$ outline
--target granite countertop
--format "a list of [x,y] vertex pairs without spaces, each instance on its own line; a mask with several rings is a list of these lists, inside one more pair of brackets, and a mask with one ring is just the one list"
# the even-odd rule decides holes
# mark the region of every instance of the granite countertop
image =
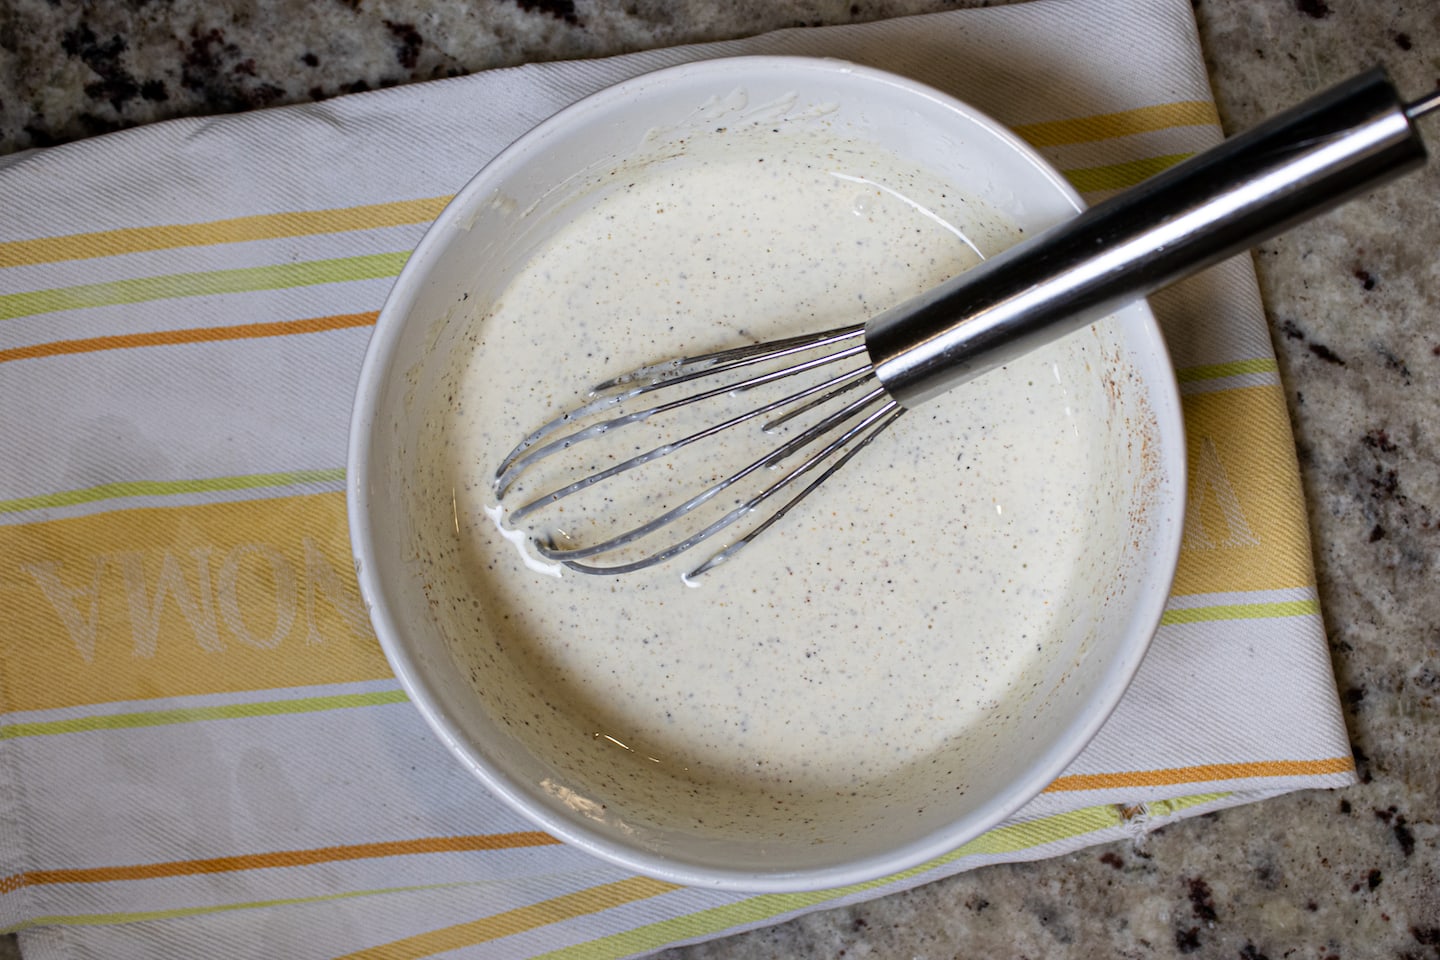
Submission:
[[[1440,254],[1440,162],[1424,172],[1263,246],[1255,255],[1297,440],[1333,661],[1362,784],[1339,792],[1303,792],[1173,824],[1137,843],[1113,844],[1038,863],[993,866],[859,906],[819,913],[781,926],[665,954],[680,958],[1041,956],[1096,957],[1440,958],[1440,589]],[[939,0],[771,0],[602,3],[598,0],[325,0],[212,4],[183,0],[66,4],[53,0],[0,0],[0,154],[62,142],[161,119],[280,105],[534,60],[601,55],[678,42],[736,37],[785,26],[852,22],[954,7]],[[1440,84],[1440,6],[1429,0],[1195,0],[1195,12],[1225,127],[1239,129],[1379,60],[1413,96]],[[1440,121],[1427,121],[1429,142],[1440,145]],[[4,939],[0,957],[16,956],[13,938]]]

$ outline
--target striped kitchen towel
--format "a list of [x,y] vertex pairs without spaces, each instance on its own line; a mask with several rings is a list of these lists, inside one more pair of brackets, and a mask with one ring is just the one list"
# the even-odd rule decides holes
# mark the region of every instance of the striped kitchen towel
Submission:
[[617,79],[693,58],[755,53],[835,56],[911,75],[992,113],[1040,148],[1093,202],[1220,139],[1188,0],[1037,0],[1017,5],[767,36],[593,61],[536,65],[250,114],[170,122],[0,160],[0,929],[19,930],[26,958],[285,957],[620,957],[778,921],[814,909],[869,898],[996,861],[1047,857],[1182,817],[1302,788],[1347,785],[1354,777],[1318,607],[1297,468],[1282,392],[1249,261],[1241,257],[1156,299],[1182,381],[1191,473],[1182,567],[1156,643],[1117,713],[1072,768],[1011,821],[937,861],[885,881],[811,894],[758,896],[683,888],[633,876],[552,840],[491,798],[436,742],[387,669],[358,598],[346,539],[343,466],[352,390],[377,311],[408,253],[445,202],[497,149],[558,108]]

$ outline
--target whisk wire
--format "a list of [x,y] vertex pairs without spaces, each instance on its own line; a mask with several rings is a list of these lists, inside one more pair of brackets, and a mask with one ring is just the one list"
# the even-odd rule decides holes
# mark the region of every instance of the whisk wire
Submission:
[[760,355],[741,361],[630,390],[613,398],[602,398],[563,415],[535,431],[510,453],[497,469],[494,484],[497,496],[503,497],[515,480],[533,463],[585,441],[594,439],[620,427],[643,421],[679,408],[727,394],[749,390],[864,353],[864,343],[731,384],[722,385],[672,401],[589,425],[527,452],[527,447],[567,424],[579,421],[604,408],[660,388],[682,384],[702,376],[711,377],[758,362],[796,353],[800,348]]
[[[698,376],[713,375],[743,366],[781,358],[797,353],[829,346],[847,339],[863,336],[863,325],[848,326],[758,343],[745,344],[709,353],[673,359],[657,364],[646,365],[596,385],[591,390],[592,395],[606,392],[638,380],[649,380],[651,389],[675,383],[683,383]],[[697,368],[690,372],[683,372],[690,368]]]
[[[889,414],[817,477],[754,529],[705,561],[686,575],[687,580],[697,577],[725,562],[780,520],[811,493],[825,482],[904,414],[906,410],[892,401],[876,415],[884,415],[888,409]],[[811,459],[815,462],[821,462],[843,444],[849,442],[858,430],[874,421],[868,417],[864,423]],[[765,496],[779,490],[772,488],[756,498],[749,506],[753,509]],[[808,462],[790,476],[797,475],[812,464]],[[596,572],[597,568],[587,567],[583,572]]]
[[[866,382],[867,377],[862,375],[829,391],[807,402],[799,407],[763,424],[761,428],[762,432],[769,434],[774,432],[784,425],[816,408],[821,407],[850,391],[857,388]],[[873,368],[868,364],[858,372],[865,375],[873,372]]]
[[[545,494],[511,511],[511,522],[519,522],[536,510],[623,473],[673,453],[691,444],[772,412],[821,391],[830,391],[820,399],[833,398],[865,382],[871,371],[868,365],[851,370],[795,393],[751,410],[672,442],[660,445],[608,468],[604,469]],[[660,407],[607,422],[609,426],[618,426],[634,418],[643,419],[662,411]],[[666,406],[674,407],[709,398],[705,393]],[[533,454],[537,459],[548,454],[548,447]],[[517,469],[523,469],[525,464],[523,459]],[[806,405],[807,409],[814,406],[813,402]]]
[[[843,408],[829,415],[805,431],[686,501],[649,521],[599,543],[584,547],[558,548],[552,543],[538,543],[535,548],[546,559],[568,564],[622,548],[678,520],[756,471],[780,462],[856,416],[881,399],[886,406],[894,403],[877,381],[877,386]],[[693,537],[630,564],[607,568],[586,569],[582,572],[632,572],[663,561],[707,538],[732,523],[747,511],[741,506]],[[795,474],[790,475],[768,488],[774,490]]]
[[634,562],[607,567],[585,564],[574,561],[563,561],[567,567],[578,572],[595,575],[619,575],[633,572],[664,562],[704,541],[758,508],[761,504],[816,467],[868,429],[868,433],[819,476],[767,518],[755,529],[708,559],[684,577],[689,581],[728,559],[770,527],[844,465],[906,411],[889,398],[883,405],[802,463],[778,482],[767,487],[745,503],[733,509],[701,531],[662,550]]
[[[864,326],[853,325],[759,344],[750,344],[715,352],[643,366],[595,386],[589,392],[594,399],[549,421],[528,434],[502,461],[495,471],[494,488],[501,498],[512,481],[528,464],[567,444],[552,445],[521,464],[517,462],[530,448],[566,425],[583,420],[639,396],[685,384],[703,377],[716,377],[738,369],[833,345],[854,338],[862,338],[858,345],[817,359],[810,367],[863,353]],[[730,386],[675,403],[691,402],[726,391],[752,388],[777,378],[773,376]],[[582,439],[602,434],[605,430],[643,419],[639,414],[628,418],[616,418],[616,423],[595,425],[597,431]],[[640,413],[646,416],[674,408],[668,404]],[[636,388],[627,386],[638,380],[649,381]],[[799,372],[806,368],[800,367],[788,371]]]

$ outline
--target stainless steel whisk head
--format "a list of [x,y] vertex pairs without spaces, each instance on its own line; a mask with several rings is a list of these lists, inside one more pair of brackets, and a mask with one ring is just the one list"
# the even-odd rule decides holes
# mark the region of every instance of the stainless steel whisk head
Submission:
[[[745,520],[753,527],[691,572],[692,577],[728,559],[775,523],[912,407],[1320,213],[1423,164],[1427,153],[1413,121],[1440,108],[1440,90],[1406,104],[1380,68],[1359,75],[1024,242],[934,289],[858,325],[647,366],[596,387],[592,400],[529,434],[496,470],[495,489],[501,498],[525,486],[524,504],[507,514],[513,524],[591,493],[608,483],[703,447],[702,442],[759,420],[767,433],[802,426],[732,471],[714,473],[714,458],[699,457],[676,472],[711,477],[662,502],[648,519],[585,544],[556,522],[556,534],[536,544],[541,554],[581,572],[620,574],[659,564]],[[586,461],[579,470],[545,471],[563,456],[670,416],[726,398],[756,398],[766,396],[696,427]],[[660,548],[639,548],[642,541],[663,531],[672,534]],[[608,566],[584,561],[638,550]]]
[[[624,455],[611,454],[609,463],[538,494],[526,493],[523,504],[507,512],[509,523],[518,524],[566,500],[635,471],[723,433],[756,427],[767,437],[800,420],[806,423],[765,451],[701,484],[650,519],[586,544],[568,544],[556,533],[535,542],[538,554],[577,571],[594,574],[626,574],[662,563],[740,523],[749,530],[687,574],[694,577],[725,561],[760,535],[860,452],[905,412],[877,380],[864,345],[864,326],[852,326],[646,365],[593,387],[588,401],[534,430],[499,464],[493,484],[501,499],[555,458],[576,453],[578,445],[603,441],[619,430],[679,413],[693,406],[765,396],[700,427]],[[639,556],[604,565],[584,561],[620,553],[664,530],[673,534],[641,549]]]

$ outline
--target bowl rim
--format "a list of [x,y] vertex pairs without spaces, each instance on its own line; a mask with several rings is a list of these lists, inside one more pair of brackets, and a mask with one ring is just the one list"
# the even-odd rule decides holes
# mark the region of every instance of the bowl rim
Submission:
[[932,831],[883,852],[818,868],[760,871],[708,866],[631,846],[580,821],[565,819],[539,804],[469,743],[457,721],[444,709],[420,662],[410,651],[370,558],[375,552],[367,478],[371,468],[370,441],[379,411],[378,403],[405,326],[432,262],[444,253],[450,234],[470,217],[472,210],[533,153],[582,117],[628,104],[683,74],[706,73],[738,80],[759,70],[845,75],[902,89],[904,95],[922,98],[983,128],[1048,179],[1077,213],[1086,207],[1078,193],[1046,159],[1002,123],[957,98],[903,75],[837,58],[787,55],[749,55],[693,60],[626,78],[565,106],[503,148],[458,191],[426,231],[388,293],[361,365],[349,427],[347,459],[347,517],[358,587],[382,649],[402,688],[439,740],[491,792],[513,810],[563,842],[638,873],[680,885],[758,893],[815,891],[880,880],[901,872],[921,873],[938,859],[997,826],[1041,793],[1085,748],[1114,711],[1136,673],[1158,629],[1178,563],[1187,488],[1185,435],[1177,382],[1158,323],[1143,299],[1116,313],[1132,313],[1157,361],[1149,381],[1157,436],[1174,438],[1172,445],[1161,444],[1157,471],[1163,482],[1150,512],[1156,525],[1155,558],[1164,562],[1140,584],[1128,623],[1139,625],[1100,673],[1087,704],[1080,708],[1079,721],[1026,764],[1024,775],[1011,780],[986,803]]

